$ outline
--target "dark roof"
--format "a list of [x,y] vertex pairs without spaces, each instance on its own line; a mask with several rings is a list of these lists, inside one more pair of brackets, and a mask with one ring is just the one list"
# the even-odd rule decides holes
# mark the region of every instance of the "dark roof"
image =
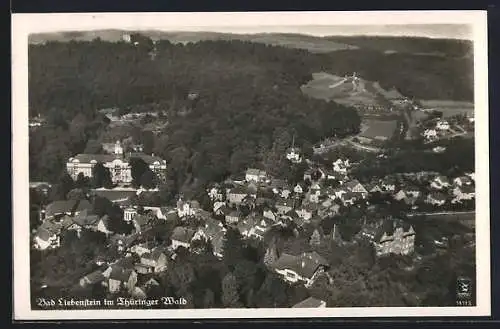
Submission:
[[196,232],[194,230],[187,228],[179,226],[173,230],[173,232],[170,239],[174,240],[189,243],[193,237]]
[[46,206],[45,212],[47,217],[51,217],[58,214],[67,213],[72,212],[75,208],[78,201],[79,200],[58,200],[60,201],[55,201]]
[[73,218],[73,221],[77,224],[83,227],[86,226],[90,226],[95,224],[99,221],[100,217],[98,215],[90,214],[89,214],[87,209],[84,209],[77,215]]
[[391,138],[397,128],[397,121],[395,120],[388,121],[374,120],[370,120],[368,124],[368,128],[360,134],[361,137],[372,138],[380,137]]
[[346,183],[346,187],[351,190],[359,184],[360,186],[361,184],[358,180],[354,179],[356,180],[352,180]]
[[248,191],[246,187],[241,186],[237,186],[231,189],[230,189],[229,193],[232,194],[248,194]]
[[116,280],[122,282],[127,282],[134,271],[131,269],[126,269],[120,266],[114,266],[113,265],[112,270],[110,274],[110,279]]
[[79,201],[74,209],[75,212],[80,212],[86,210],[90,211],[91,209],[92,211],[93,207],[91,203],[87,200],[79,200]]
[[117,155],[103,154],[78,154],[71,158],[70,157],[70,161],[73,160],[77,160],[81,163],[90,163],[93,159],[94,161],[103,163],[110,162],[118,158],[120,158],[121,157]]
[[320,305],[324,303],[324,301],[317,299],[313,297],[310,297],[292,306],[292,308],[316,308],[322,306]]
[[102,271],[101,270],[97,270],[93,272],[88,274],[83,278],[87,280],[88,280],[89,284],[93,284],[98,283],[104,281],[105,278]]
[[289,254],[283,253],[279,258],[272,266],[276,269],[289,269],[294,271],[298,274],[302,276],[310,279],[319,266],[329,266],[328,262],[316,252],[312,252],[310,253],[304,253],[298,256],[294,256]]

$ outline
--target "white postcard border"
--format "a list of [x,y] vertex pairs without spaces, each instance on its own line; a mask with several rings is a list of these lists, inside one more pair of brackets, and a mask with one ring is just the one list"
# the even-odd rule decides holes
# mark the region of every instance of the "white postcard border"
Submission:
[[[397,317],[402,316],[417,317],[440,316],[488,316],[491,312],[489,190],[489,158],[487,56],[487,27],[485,11],[400,11],[396,12],[283,12],[223,13],[122,13],[12,14],[12,130],[13,192],[13,246],[14,320],[69,320],[92,319],[153,319],[276,318],[329,317]],[[265,26],[351,25],[392,24],[470,24],[473,28],[474,56],[476,147],[476,231],[477,307],[394,307],[295,309],[193,309],[171,310],[51,310],[35,311],[30,309],[29,211],[28,106],[28,72],[27,61],[28,37],[30,33],[111,28],[118,29],[154,29],[160,26],[166,29],[179,30],[196,27],[203,28],[223,25],[227,27]]]

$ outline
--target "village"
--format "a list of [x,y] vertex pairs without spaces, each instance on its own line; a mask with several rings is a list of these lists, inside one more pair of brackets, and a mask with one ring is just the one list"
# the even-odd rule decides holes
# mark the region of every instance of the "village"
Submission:
[[[131,227],[129,234],[113,233],[108,214],[101,216],[94,212],[94,206],[87,199],[54,201],[40,210],[40,226],[33,231],[33,248],[43,252],[61,248],[61,236],[71,230],[78,236],[85,231],[95,231],[105,235],[109,252],[94,259],[93,270],[82,275],[73,283],[83,288],[101,286],[110,294],[145,299],[153,288],[160,285],[158,276],[168,271],[180,253],[199,253],[208,248],[218,260],[224,258],[228,231],[239,232],[242,239],[262,244],[266,251],[264,262],[268,270],[279,275],[285,283],[309,288],[320,278],[326,278],[330,285],[336,286],[328,271],[332,265],[315,247],[326,241],[355,246],[360,243],[369,243],[377,259],[396,254],[417,260],[422,259],[419,249],[417,232],[409,219],[428,214],[454,215],[474,213],[475,188],[474,171],[454,178],[431,172],[418,172],[394,175],[363,182],[352,174],[357,163],[346,157],[338,159],[326,166],[305,158],[300,149],[292,145],[285,154],[291,170],[299,166],[305,169],[301,181],[293,182],[275,178],[260,168],[249,168],[239,177],[233,177],[221,182],[214,182],[205,190],[210,202],[202,202],[179,195],[175,204],[148,206],[136,204],[137,195],[158,193],[156,188],[132,189],[128,187],[132,179],[130,161],[131,154],[125,154],[119,141],[113,146],[108,146],[109,154],[91,155],[81,154],[68,159],[67,171],[75,181],[80,175],[93,176],[93,167],[100,163],[110,171],[114,183],[118,183],[120,187],[95,191],[118,206],[123,213],[122,223]],[[268,238],[275,232],[289,229],[292,233],[291,239],[307,240],[310,245],[309,251],[301,251],[295,254],[277,251],[275,238]],[[152,171],[159,175],[166,170],[166,161],[156,156],[136,152],[133,156],[142,158]],[[326,307],[326,301],[310,296],[292,307]],[[442,236],[432,239],[435,249],[446,249],[449,237]],[[46,194],[50,184],[33,183],[30,187]],[[347,220],[359,229],[350,233],[344,227]],[[158,232],[168,232],[169,235],[157,240]],[[172,230],[162,231],[157,229],[167,224]],[[358,211],[359,216],[348,216],[354,209]]]

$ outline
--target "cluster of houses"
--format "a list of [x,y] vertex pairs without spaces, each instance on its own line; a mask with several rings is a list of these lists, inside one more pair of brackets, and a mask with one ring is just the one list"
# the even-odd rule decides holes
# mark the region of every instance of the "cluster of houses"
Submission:
[[[57,201],[47,206],[41,213],[42,224],[35,233],[34,246],[40,250],[60,248],[60,235],[66,230],[92,230],[106,234],[111,247],[116,249],[121,257],[117,259],[95,259],[99,268],[81,278],[78,285],[85,287],[97,284],[105,286],[110,294],[125,291],[132,296],[143,297],[158,284],[157,274],[168,270],[169,263],[175,260],[178,249],[183,248],[195,253],[208,244],[216,257],[223,258],[225,236],[229,227],[238,230],[243,238],[265,241],[266,233],[274,227],[293,227],[295,233],[305,232],[306,227],[314,227],[313,234],[323,239],[337,239],[339,234],[336,224],[329,234],[323,231],[319,224],[326,218],[342,215],[343,210],[363,204],[369,206],[371,198],[374,194],[390,196],[395,200],[405,202],[411,209],[418,210],[418,200],[441,208],[446,202],[455,203],[474,198],[474,173],[450,179],[441,175],[419,174],[408,174],[412,177],[388,177],[363,184],[350,174],[353,164],[349,160],[340,158],[333,162],[328,168],[309,162],[302,180],[292,185],[286,181],[272,177],[263,170],[249,167],[242,179],[231,179],[209,186],[206,192],[211,202],[211,209],[204,209],[197,200],[186,200],[181,196],[173,207],[139,207],[129,204],[120,204],[123,210],[123,221],[132,225],[133,229],[129,236],[113,233],[106,215],[101,217],[92,213],[92,206],[87,200],[77,201],[71,200]],[[284,281],[310,287],[320,275],[328,275],[329,262],[315,251],[298,254],[279,253],[268,245],[267,252],[273,255],[267,263],[268,269],[280,275]],[[365,224],[355,238],[370,240],[378,257],[391,254],[410,255],[415,249],[415,232],[413,227],[398,219],[392,219],[373,224]],[[175,226],[166,242],[144,239],[148,232],[163,222],[176,222]],[[303,161],[298,149],[293,147],[287,150],[287,159],[293,164]],[[324,306],[324,302],[313,299],[304,301],[304,305]],[[413,180],[426,184],[413,185]]]

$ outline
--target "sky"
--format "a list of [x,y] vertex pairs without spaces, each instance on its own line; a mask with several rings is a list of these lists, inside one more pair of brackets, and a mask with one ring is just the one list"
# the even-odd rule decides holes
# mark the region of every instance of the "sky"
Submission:
[[177,31],[205,31],[227,33],[247,34],[250,33],[295,33],[306,34],[316,36],[343,35],[396,36],[412,36],[436,38],[471,39],[472,32],[469,26],[456,24],[438,24],[432,25],[420,24],[418,25],[339,25],[323,26],[319,25],[297,26],[271,26],[261,27],[257,26],[239,27],[190,27],[173,29]]

